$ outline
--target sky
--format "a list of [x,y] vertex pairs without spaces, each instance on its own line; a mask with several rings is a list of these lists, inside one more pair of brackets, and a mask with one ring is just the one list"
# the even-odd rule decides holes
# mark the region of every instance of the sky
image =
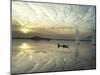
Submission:
[[22,2],[14,1],[12,3],[12,36],[15,37],[20,37],[29,38],[34,36],[49,37],[47,38],[69,39],[67,38],[74,39],[76,36],[76,27],[78,27],[78,31],[79,31],[80,38],[85,38],[89,36],[94,35],[93,33],[93,29],[95,29],[95,23],[96,25],[95,16],[95,6],[91,6],[87,5],[86,6],[82,5],[76,5],[60,4],[43,3],[26,2]]

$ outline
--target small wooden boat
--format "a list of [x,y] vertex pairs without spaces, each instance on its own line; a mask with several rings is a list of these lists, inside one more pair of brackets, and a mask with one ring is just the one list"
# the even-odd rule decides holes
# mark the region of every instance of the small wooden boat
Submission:
[[58,44],[58,48],[61,47],[65,48],[69,48],[69,45],[65,45],[65,44],[62,45]]

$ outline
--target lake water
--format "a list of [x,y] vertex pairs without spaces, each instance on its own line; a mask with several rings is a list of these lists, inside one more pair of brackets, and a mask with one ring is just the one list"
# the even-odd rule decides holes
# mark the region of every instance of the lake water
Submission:
[[[76,70],[93,69],[95,69],[96,59],[95,55],[96,53],[95,49],[95,45],[91,44],[91,41],[80,41],[78,45],[77,46],[75,41],[58,41],[54,40],[50,41],[38,41],[17,39],[13,39],[12,41],[11,58],[12,56],[12,64],[11,69],[12,67],[12,73],[27,73],[42,72],[59,71],[63,71]],[[69,48],[61,48],[63,47],[58,48],[57,46],[58,42],[60,44],[64,44],[69,45]]]

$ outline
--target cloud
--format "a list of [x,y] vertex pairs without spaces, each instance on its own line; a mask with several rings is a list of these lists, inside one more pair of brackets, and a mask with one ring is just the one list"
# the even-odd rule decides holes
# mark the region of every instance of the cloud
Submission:
[[[62,27],[63,27],[62,29],[66,27],[66,29],[68,29],[67,27],[72,27],[74,31],[76,25],[78,25],[78,26],[80,30],[80,35],[83,32],[85,32],[87,35],[88,29],[95,29],[95,6],[88,6],[90,5],[85,6],[81,5],[70,5],[66,4],[66,5],[61,4],[57,4],[43,3],[26,2],[22,2],[14,1],[12,3],[12,17],[14,21],[12,22],[16,22],[16,20],[19,24],[18,23],[17,27],[15,23],[13,23],[15,28],[14,29],[19,26],[19,28],[22,27],[31,28],[35,29],[33,28],[49,28],[47,29],[53,28],[57,28],[55,29]],[[72,33],[66,30],[63,31],[59,31],[59,33],[61,32],[65,34],[65,33],[68,34]],[[37,31],[36,29],[36,31],[41,33],[42,35],[42,31]],[[55,31],[52,32],[55,33]],[[49,33],[48,30],[47,32]],[[63,32],[66,31],[68,32]],[[73,35],[75,34],[70,34]],[[53,33],[52,35],[54,35]],[[51,34],[50,35],[51,37]],[[60,37],[60,34],[59,35]]]

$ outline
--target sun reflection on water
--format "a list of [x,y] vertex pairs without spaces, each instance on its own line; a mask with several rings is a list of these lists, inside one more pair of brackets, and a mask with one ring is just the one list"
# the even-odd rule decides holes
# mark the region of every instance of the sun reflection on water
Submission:
[[20,50],[19,54],[22,55],[29,57],[31,60],[33,56],[33,50],[32,46],[27,43],[22,43],[19,47],[18,45],[19,52]]
[[27,43],[22,43],[19,47],[19,49],[28,49],[33,48]]

